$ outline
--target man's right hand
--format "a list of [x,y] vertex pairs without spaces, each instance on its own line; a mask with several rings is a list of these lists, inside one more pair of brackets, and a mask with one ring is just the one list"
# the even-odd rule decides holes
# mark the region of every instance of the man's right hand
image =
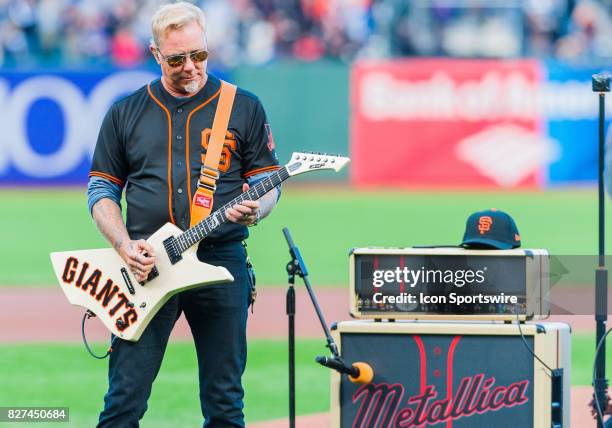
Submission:
[[118,247],[118,253],[126,263],[139,282],[145,281],[153,268],[155,263],[154,248],[144,240],[129,240],[125,239]]

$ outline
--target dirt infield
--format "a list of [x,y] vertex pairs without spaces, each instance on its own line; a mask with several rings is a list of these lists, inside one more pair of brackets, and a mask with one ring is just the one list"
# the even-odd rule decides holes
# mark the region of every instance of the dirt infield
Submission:
[[[32,288],[2,287],[0,294],[0,343],[57,342],[81,342],[81,319],[84,312],[82,308],[70,305],[58,287]],[[281,288],[269,288],[260,288],[254,312],[250,317],[248,325],[248,334],[250,338],[282,338],[287,336],[287,327],[285,303],[286,290]],[[296,335],[303,338],[320,338],[324,340],[323,332],[307,293],[303,287],[296,287]],[[348,293],[345,289],[331,288],[317,288],[316,292],[319,303],[328,323],[350,319],[349,312]],[[574,331],[594,331],[593,317],[585,315],[553,316],[550,320],[570,323]],[[106,340],[109,334],[99,321],[93,320],[87,324],[87,335],[90,340]],[[172,334],[174,339],[190,339],[190,333],[186,321],[181,316]],[[24,307],[27,314],[24,318]]]
[[[81,342],[81,320],[84,312],[82,308],[70,305],[59,288],[24,288],[9,287],[0,289],[0,343],[57,342]],[[249,313],[248,334],[250,338],[281,338],[287,335],[285,300],[286,291],[282,289],[268,288],[260,289],[253,315]],[[321,327],[304,288],[296,290],[296,333],[299,337],[324,338]],[[327,288],[317,291],[320,306],[329,322],[348,319],[348,298],[343,290]],[[107,331],[100,322],[94,319],[86,324],[88,340],[105,340],[109,337]],[[181,316],[172,334],[174,339],[190,339],[190,331],[185,319]],[[24,318],[24,307],[27,314]]]

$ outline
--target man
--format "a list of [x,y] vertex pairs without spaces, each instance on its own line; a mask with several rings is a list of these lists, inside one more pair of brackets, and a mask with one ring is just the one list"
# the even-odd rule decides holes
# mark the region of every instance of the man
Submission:
[[[219,96],[220,80],[206,72],[208,52],[203,12],[198,8],[185,2],[161,6],[152,19],[152,40],[150,49],[161,69],[161,77],[111,106],[102,124],[94,155],[88,190],[90,211],[98,228],[132,270],[139,281],[147,277],[155,262],[153,248],[144,241],[168,220],[185,230],[190,225],[190,207],[200,174],[201,156],[206,151]],[[246,364],[246,321],[251,295],[251,284],[243,241],[248,235],[247,229],[269,214],[280,193],[275,189],[256,201],[245,201],[227,210],[228,221],[200,243],[197,253],[201,261],[226,267],[234,277],[235,282],[198,288],[174,296],[156,315],[138,342],[117,341],[110,356],[109,367],[109,389],[105,396],[105,405],[99,419],[99,427],[136,427],[146,410],[153,382],[158,372],[173,325],[181,313],[185,314],[195,341],[199,367],[200,398],[205,427],[244,427],[241,376]],[[273,142],[262,105],[254,95],[238,88],[229,122],[213,204],[220,207],[278,168]],[[126,190],[127,220],[125,225],[121,215],[120,198],[124,185]]]

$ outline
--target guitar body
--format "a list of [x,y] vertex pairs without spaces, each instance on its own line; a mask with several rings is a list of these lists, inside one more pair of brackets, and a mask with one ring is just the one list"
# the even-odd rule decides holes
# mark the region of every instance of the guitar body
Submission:
[[286,166],[272,173],[186,231],[181,230],[168,222],[146,241],[153,246],[156,259],[155,268],[145,283],[139,284],[128,267],[114,249],[106,249],[58,252],[51,253],[53,268],[62,289],[70,303],[83,307],[94,313],[113,334],[127,341],[137,341],[148,324],[158,311],[171,297],[179,292],[202,286],[233,281],[232,275],[224,268],[200,262],[196,255],[196,244],[228,220],[224,213],[226,209],[246,200],[257,200],[291,176],[319,170],[340,170],[349,162],[349,158],[318,153],[307,153],[295,152]]
[[168,222],[146,241],[154,248],[156,260],[156,276],[150,275],[148,281],[141,285],[115,250],[111,248],[75,251],[55,252],[50,255],[55,273],[63,291],[71,304],[81,306],[93,312],[112,333],[127,341],[137,341],[148,324],[163,305],[174,295],[180,292],[202,286],[233,281],[233,277],[227,269],[200,262],[197,258],[195,245],[182,253],[182,259],[173,265],[164,248],[163,241],[169,237],[181,235],[182,230]]

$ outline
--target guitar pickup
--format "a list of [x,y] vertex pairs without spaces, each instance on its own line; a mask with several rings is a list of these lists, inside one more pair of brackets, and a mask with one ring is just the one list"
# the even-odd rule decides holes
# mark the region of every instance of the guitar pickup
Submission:
[[163,241],[163,244],[168,256],[171,263],[173,265],[182,260],[182,255],[178,247],[177,239],[173,236],[171,236]]

